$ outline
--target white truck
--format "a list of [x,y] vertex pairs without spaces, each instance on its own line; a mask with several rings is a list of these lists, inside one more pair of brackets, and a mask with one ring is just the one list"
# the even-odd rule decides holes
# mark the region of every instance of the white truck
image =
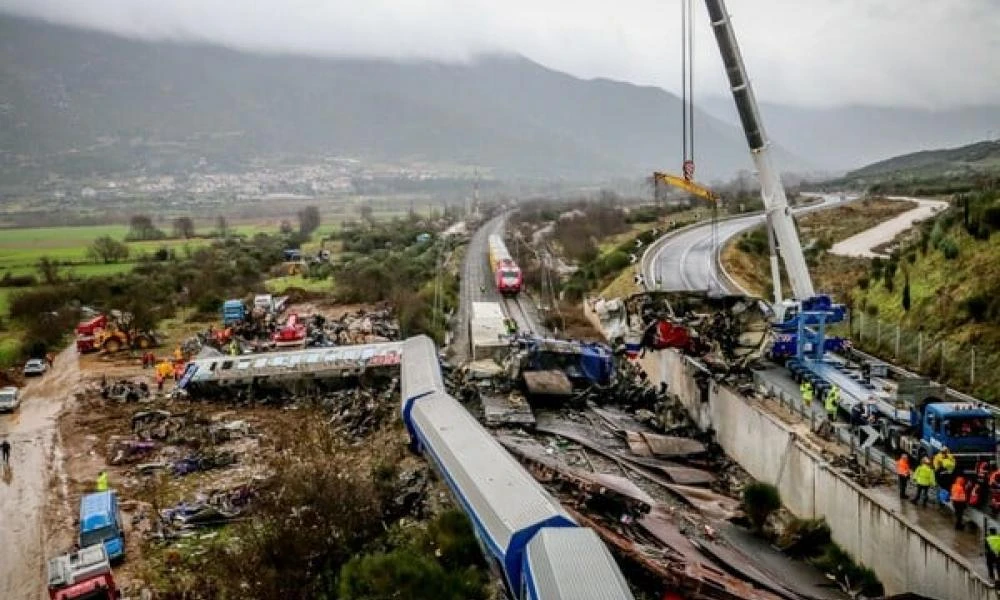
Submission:
[[12,412],[18,408],[21,400],[18,388],[9,385],[8,387],[0,388],[0,412]]

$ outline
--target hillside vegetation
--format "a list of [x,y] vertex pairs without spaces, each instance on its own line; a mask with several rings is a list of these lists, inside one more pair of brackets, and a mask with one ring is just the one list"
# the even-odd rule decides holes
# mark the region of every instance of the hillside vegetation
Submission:
[[902,155],[874,163],[850,172],[842,178],[828,183],[834,187],[863,187],[872,193],[895,193],[915,195],[927,195],[965,193],[995,185],[1000,179],[1000,140],[979,142],[961,147],[924,151]]
[[[865,273],[868,261],[832,255],[826,252],[833,244],[863,231],[879,223],[916,207],[914,202],[871,198],[832,209],[808,214],[797,219],[801,240],[816,288],[831,294],[840,301],[848,298],[860,277]],[[743,234],[732,241],[723,249],[722,260],[728,273],[750,292],[765,297],[771,297],[771,281],[767,239],[762,226]],[[788,281],[783,272],[783,282],[788,293]]]
[[[996,401],[1000,392],[1000,286],[1000,199],[1000,191],[993,189],[958,195],[951,208],[913,230],[887,261],[873,261],[868,272],[860,279],[852,294],[854,308],[888,323],[898,323],[911,337],[918,332],[922,333],[923,365],[913,365],[959,389],[968,389],[987,400]],[[976,376],[974,384],[970,385],[969,362],[973,346],[976,350]],[[941,341],[945,343],[942,361],[940,348]]]

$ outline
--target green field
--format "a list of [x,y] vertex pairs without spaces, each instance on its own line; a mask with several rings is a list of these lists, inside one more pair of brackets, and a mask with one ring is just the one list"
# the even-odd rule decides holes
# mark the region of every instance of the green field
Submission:
[[274,294],[283,294],[287,289],[294,288],[300,288],[310,292],[330,292],[332,289],[332,280],[328,279],[324,280],[310,279],[305,278],[300,275],[272,278],[265,281],[265,285],[268,292]]
[[[22,275],[36,272],[36,266],[40,258],[47,257],[70,268],[80,277],[119,272],[129,269],[122,265],[94,264],[88,260],[87,249],[96,238],[106,235],[123,240],[128,227],[113,225],[108,226],[14,229],[0,230],[0,273],[9,272],[13,275]],[[127,242],[130,250],[129,262],[135,262],[144,255],[151,254],[164,247],[180,250],[186,246],[192,249],[209,244],[212,240],[199,238],[188,240],[170,240]]]

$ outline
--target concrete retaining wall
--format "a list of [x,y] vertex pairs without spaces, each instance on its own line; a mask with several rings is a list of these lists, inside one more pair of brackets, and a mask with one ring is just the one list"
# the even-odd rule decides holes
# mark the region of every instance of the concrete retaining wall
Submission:
[[841,474],[829,468],[825,460],[797,436],[794,430],[731,389],[711,383],[707,403],[693,378],[698,367],[689,360],[672,350],[648,354],[641,362],[651,379],[657,382],[665,380],[700,426],[715,428],[719,444],[755,478],[778,486],[787,509],[800,518],[825,518],[830,527],[834,541],[859,562],[872,568],[885,586],[887,595],[910,592],[942,600],[983,600],[996,598],[996,592],[964,558],[955,556],[923,530],[902,519],[894,508]]

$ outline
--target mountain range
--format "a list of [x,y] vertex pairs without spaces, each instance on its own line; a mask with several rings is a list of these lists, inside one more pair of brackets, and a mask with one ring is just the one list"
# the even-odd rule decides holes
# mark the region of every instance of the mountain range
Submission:
[[[926,150],[955,147],[1000,137],[1000,106],[974,106],[943,110],[918,109],[902,107],[848,106],[828,108],[806,108],[761,101],[760,110],[768,134],[791,152],[826,170],[836,172],[848,171],[895,156]],[[705,111],[734,125],[740,121],[730,98],[710,97],[698,103]]]
[[[254,54],[216,46],[142,41],[0,15],[0,168],[4,177],[41,177],[47,173],[78,174],[248,168],[266,161],[337,155],[379,161],[475,165],[498,177],[593,182],[622,177],[639,179],[655,169],[677,171],[680,163],[680,99],[664,90],[604,79],[584,80],[545,67],[520,56],[486,56],[467,64],[455,64]],[[811,109],[764,103],[761,111],[775,144],[777,165],[784,171],[844,171],[902,152],[969,142],[1000,129],[1000,108],[986,107],[936,113],[866,107]],[[729,98],[706,98],[696,116],[698,179],[709,181],[753,168]]]
[[[490,56],[468,64],[322,58],[244,53],[216,46],[145,42],[4,16],[0,20],[0,150],[7,164],[27,156],[77,171],[153,169],[167,159],[206,156],[210,162],[242,165],[261,158],[295,155],[344,155],[375,160],[441,162],[483,166],[501,177],[598,180],[618,176],[639,177],[658,169],[680,167],[680,100],[661,89],[605,80],[583,80],[548,69],[519,56]],[[739,128],[701,113],[698,120],[702,175],[719,178],[751,165]],[[789,163],[802,167],[803,162],[786,155]]]

